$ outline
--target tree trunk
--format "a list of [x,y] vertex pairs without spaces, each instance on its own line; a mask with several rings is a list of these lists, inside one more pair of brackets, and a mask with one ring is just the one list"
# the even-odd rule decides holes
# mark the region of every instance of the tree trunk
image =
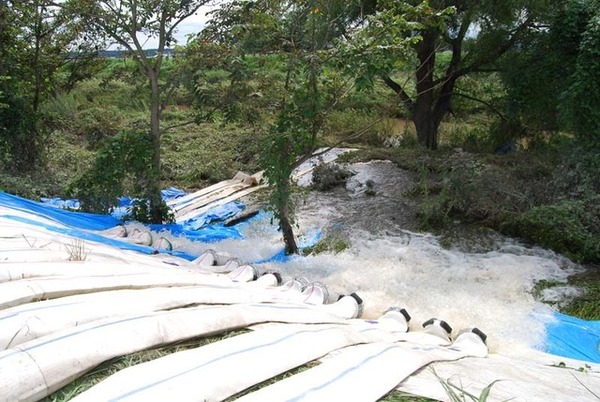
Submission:
[[420,145],[433,150],[437,149],[438,143],[438,132],[439,124],[435,124],[432,111],[429,109],[419,110],[417,107],[415,113],[413,113],[412,120],[415,126]]
[[150,221],[153,223],[162,223],[164,217],[162,205],[161,186],[160,180],[161,168],[161,141],[160,120],[161,110],[160,99],[159,76],[158,71],[149,67],[147,70],[150,81],[151,89],[151,131],[153,152],[150,171],[148,177],[147,196],[150,202]]
[[430,149],[437,149],[439,140],[438,133],[441,122],[450,109],[450,103],[455,83],[458,77],[456,69],[460,60],[460,47],[453,48],[453,62],[443,78],[436,80],[434,72],[436,56],[436,46],[439,33],[434,30],[422,31],[422,39],[415,47],[419,63],[415,73],[417,94],[414,100],[407,94],[403,87],[388,76],[382,76],[384,83],[390,88],[397,93],[402,103],[408,111],[411,119],[415,126],[418,140],[421,145]]
[[286,202],[281,206],[279,224],[282,231],[285,247],[285,251],[286,255],[297,254],[299,250],[294,236],[293,229],[289,216],[289,203],[286,199]]
[[422,39],[416,46],[416,50],[419,61],[419,65],[415,75],[417,81],[416,86],[417,93],[412,112],[412,119],[415,125],[418,139],[420,144],[430,149],[436,149],[438,144],[437,131],[439,124],[435,124],[433,113],[435,98],[434,89],[434,73],[436,54],[436,42],[437,32],[430,30],[422,31]]

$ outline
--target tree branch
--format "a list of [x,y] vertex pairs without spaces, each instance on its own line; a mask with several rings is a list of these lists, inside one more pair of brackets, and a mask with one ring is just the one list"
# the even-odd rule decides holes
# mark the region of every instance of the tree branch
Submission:
[[497,47],[494,52],[492,52],[485,57],[481,57],[475,60],[469,65],[457,70],[454,74],[457,78],[469,74],[482,68],[486,65],[496,60],[513,47],[519,37],[519,34],[529,27],[532,21],[531,17],[528,17],[523,23],[513,30],[513,32],[509,39],[503,44]]
[[506,121],[507,117],[504,115],[496,108],[490,103],[481,99],[473,97],[469,95],[454,91],[454,95],[462,97],[482,104],[486,106],[493,112],[498,115],[501,120]]
[[182,127],[193,124],[197,124],[197,122],[195,118],[194,120],[192,120],[176,124],[166,127],[162,129],[163,133],[167,131],[175,128]]
[[403,87],[387,75],[382,75],[381,77],[385,84],[398,94],[401,100],[405,106],[408,110],[412,111],[414,104],[414,102],[406,92]]

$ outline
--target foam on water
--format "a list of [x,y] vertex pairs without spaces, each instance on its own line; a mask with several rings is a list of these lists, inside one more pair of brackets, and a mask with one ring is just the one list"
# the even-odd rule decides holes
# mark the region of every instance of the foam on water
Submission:
[[[348,249],[338,254],[327,253],[305,257],[296,257],[285,263],[266,263],[259,266],[262,270],[277,270],[287,279],[297,276],[324,283],[333,293],[344,294],[356,292],[365,300],[365,318],[375,318],[392,305],[406,308],[413,317],[410,328],[417,329],[424,320],[435,317],[446,320],[456,331],[475,325],[488,334],[489,344],[493,352],[508,354],[540,344],[545,338],[543,316],[553,308],[534,299],[530,291],[538,280],[566,282],[567,277],[580,268],[567,259],[547,250],[526,247],[511,239],[501,239],[492,252],[474,253],[444,249],[434,235],[406,232],[403,219],[412,214],[410,201],[403,194],[413,182],[409,175],[388,162],[367,163],[349,166],[357,174],[349,182],[346,190],[342,189],[335,196],[312,193],[299,203],[297,234],[310,236],[314,229],[340,226],[350,245]],[[244,228],[245,240],[227,240],[213,244],[178,244],[177,248],[196,255],[208,248],[228,253],[247,262],[264,260],[281,251],[283,244],[279,234],[267,215],[255,220]],[[566,286],[559,292],[543,294],[546,299],[556,302],[573,295],[573,288]],[[372,182],[377,197],[368,197],[355,189],[364,187],[367,180]]]
[[[313,256],[295,257],[284,263],[273,262],[257,265],[262,270],[277,270],[287,279],[304,277],[311,281],[322,281],[333,293],[344,294],[356,292],[365,300],[365,318],[376,318],[390,306],[405,307],[413,317],[410,328],[417,329],[424,320],[435,317],[446,320],[456,331],[475,326],[487,333],[491,350],[497,353],[512,354],[523,348],[530,348],[544,341],[544,324],[540,319],[540,313],[549,312],[552,307],[535,300],[530,291],[538,280],[565,281],[568,276],[576,271],[577,267],[566,259],[541,248],[527,248],[509,239],[496,251],[484,253],[469,253],[441,248],[437,238],[431,235],[406,232],[394,235],[374,235],[365,231],[355,230],[350,233],[350,249],[337,254],[325,253]],[[256,261],[270,257],[282,249],[281,237],[266,217],[246,227],[244,240],[226,240],[209,246],[215,250],[225,252],[245,261]],[[303,221],[299,233],[314,227],[314,222]],[[565,295],[569,294],[571,288],[565,287]]]

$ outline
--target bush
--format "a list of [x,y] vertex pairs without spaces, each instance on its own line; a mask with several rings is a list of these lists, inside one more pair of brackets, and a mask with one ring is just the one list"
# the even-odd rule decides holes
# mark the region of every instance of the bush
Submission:
[[107,213],[118,204],[118,197],[128,194],[133,197],[138,197],[142,195],[151,173],[152,140],[148,132],[122,132],[103,144],[97,153],[94,164],[69,186],[68,192],[70,196],[80,199],[83,210],[94,212]]
[[324,253],[330,253],[337,254],[349,248],[349,243],[347,239],[343,237],[336,233],[325,237],[318,241],[314,246],[308,247],[302,250],[302,255],[316,255]]
[[591,197],[600,193],[600,148],[586,147],[585,145],[571,142],[562,147],[563,151],[560,163],[553,173],[553,184],[556,188],[559,198],[567,197],[577,199],[583,199]]
[[38,123],[39,119],[38,114],[33,111],[28,101],[23,98],[11,95],[7,95],[1,99],[3,104],[0,108],[0,168],[8,171],[17,172],[29,172],[35,170],[41,159],[44,139]]
[[333,142],[345,141],[349,143],[361,143],[378,146],[383,145],[384,138],[380,134],[380,130],[375,122],[378,120],[379,116],[369,112],[353,109],[346,109],[342,111],[334,111],[328,115],[323,129],[327,137],[332,137]]
[[176,185],[188,188],[197,188],[233,177],[237,171],[243,170],[253,173],[259,171],[258,159],[264,144],[264,132],[241,127],[233,124],[225,124],[221,126],[214,124],[201,124],[188,126],[175,129],[163,135],[163,179]]
[[600,260],[600,197],[596,196],[587,200],[566,201],[553,205],[545,205],[534,207],[506,224],[505,229],[510,233],[565,254],[578,262],[595,261]]

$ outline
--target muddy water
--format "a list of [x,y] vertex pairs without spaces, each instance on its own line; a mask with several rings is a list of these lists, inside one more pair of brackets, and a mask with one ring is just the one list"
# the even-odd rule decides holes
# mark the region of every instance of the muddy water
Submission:
[[[432,317],[444,319],[457,331],[463,328],[477,326],[488,334],[491,349],[499,353],[510,354],[543,342],[545,327],[538,314],[550,311],[550,307],[534,299],[530,291],[537,280],[563,281],[580,268],[552,252],[538,248],[528,248],[514,240],[496,236],[493,245],[486,247],[486,253],[442,248],[438,237],[408,230],[414,228],[415,204],[403,194],[413,183],[411,176],[388,162],[374,162],[366,164],[354,164],[348,167],[356,173],[346,186],[326,193],[309,193],[298,200],[298,233],[301,238],[311,238],[316,232],[343,237],[351,246],[339,254],[326,253],[313,256],[294,258],[287,262],[262,264],[260,269],[280,271],[285,278],[301,276],[313,281],[322,281],[335,293],[357,292],[365,301],[365,317],[375,317],[392,305],[405,307],[413,317],[412,328],[418,328],[419,324]],[[280,237],[267,215],[244,228],[246,240],[229,240],[213,245],[215,249],[225,251],[247,261],[257,261],[271,256],[282,248]],[[560,299],[560,293],[547,296]],[[565,294],[572,290],[565,287]]]

